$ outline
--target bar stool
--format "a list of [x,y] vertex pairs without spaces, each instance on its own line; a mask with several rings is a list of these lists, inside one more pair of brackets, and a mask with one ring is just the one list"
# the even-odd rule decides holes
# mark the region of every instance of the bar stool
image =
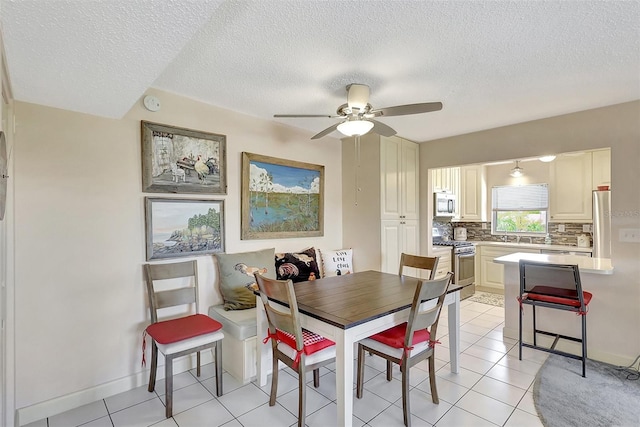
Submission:
[[[582,361],[582,377],[586,376],[587,341],[586,318],[588,305],[592,298],[592,294],[582,290],[578,265],[545,263],[524,260],[520,260],[519,264],[520,282],[520,291],[518,299],[520,306],[519,329],[519,359],[522,360],[522,348],[527,347],[580,360]],[[559,310],[569,311],[581,316],[581,337],[577,338],[553,332],[537,329],[536,322],[536,307],[541,307]],[[522,335],[524,310],[522,305],[531,305],[533,314],[533,344],[524,343]],[[563,339],[581,343],[582,351],[581,356],[555,349],[559,339]],[[554,337],[554,341],[549,348],[538,345],[537,334],[541,334]]]

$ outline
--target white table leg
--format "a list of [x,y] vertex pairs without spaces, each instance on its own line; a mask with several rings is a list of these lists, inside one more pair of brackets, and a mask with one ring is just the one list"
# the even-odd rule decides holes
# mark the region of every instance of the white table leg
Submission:
[[262,339],[268,335],[268,324],[263,303],[260,297],[256,297],[256,301],[257,337],[256,341],[257,351],[257,376],[258,382],[261,387],[267,385],[267,377],[270,372],[270,353],[271,345],[263,345]]
[[344,330],[338,329],[335,336],[336,348],[336,380],[337,398],[338,426],[348,427],[352,425],[353,403],[353,377],[354,371],[353,367],[354,349],[353,351],[354,343],[348,337]]
[[449,336],[450,358],[450,364],[451,372],[457,374],[459,371],[459,360],[460,338],[459,329],[460,331],[460,291],[453,292],[454,302],[448,305],[448,320]]

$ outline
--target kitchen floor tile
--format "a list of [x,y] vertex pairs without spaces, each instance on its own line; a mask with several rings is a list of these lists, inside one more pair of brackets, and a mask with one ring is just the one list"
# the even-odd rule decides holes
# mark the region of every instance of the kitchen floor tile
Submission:
[[495,424],[500,425],[504,424],[515,409],[514,407],[494,399],[471,390],[457,402],[456,406]]
[[175,421],[179,427],[198,427],[205,426],[215,427],[220,426],[234,419],[233,415],[217,400],[214,399],[175,415],[174,416]]
[[457,407],[453,407],[434,425],[437,427],[463,427],[461,426],[470,427],[495,427],[496,425],[484,419],[464,410]]
[[51,417],[49,417],[49,427],[60,427],[77,426],[103,417],[109,414],[107,409],[103,400],[100,400],[95,402],[73,409]]
[[516,407],[519,403],[526,392],[525,390],[486,376],[485,375],[472,389],[472,390],[479,393],[507,404],[511,406]]

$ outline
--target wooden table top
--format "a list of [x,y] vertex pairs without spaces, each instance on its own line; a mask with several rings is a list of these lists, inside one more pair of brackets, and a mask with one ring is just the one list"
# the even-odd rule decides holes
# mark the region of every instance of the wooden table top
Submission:
[[[414,296],[416,287],[419,279],[411,277],[373,271],[365,271],[346,275],[330,277],[305,282],[293,283],[300,312],[343,329],[347,329],[369,321],[410,307]],[[464,286],[450,285],[448,293],[455,292]],[[282,302],[276,295],[272,299],[278,302]]]

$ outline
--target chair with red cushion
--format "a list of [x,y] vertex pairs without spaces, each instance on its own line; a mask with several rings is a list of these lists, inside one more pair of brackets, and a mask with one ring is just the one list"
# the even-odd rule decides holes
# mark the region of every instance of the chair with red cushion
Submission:
[[[200,376],[200,350],[213,349],[216,374],[216,396],[222,396],[222,351],[221,344],[224,337],[221,324],[208,316],[198,313],[198,278],[196,261],[188,261],[168,264],[148,264],[144,266],[151,317],[151,324],[146,328],[146,332],[152,339],[152,346],[150,379],[148,388],[149,392],[154,391],[156,378],[158,351],[165,355],[166,418],[172,417],[173,401],[173,359],[197,352],[197,376]],[[159,313],[165,309],[175,314],[166,320],[159,321]],[[176,307],[182,311],[180,317],[175,317]]]
[[[544,263],[521,260],[519,264],[520,284],[520,291],[518,300],[521,306],[519,321],[519,359],[522,360],[522,348],[527,347],[565,356],[582,361],[582,377],[586,376],[587,341],[586,318],[588,305],[592,298],[592,294],[582,290],[578,265]],[[581,337],[577,338],[557,333],[537,329],[536,322],[536,307],[542,307],[573,312],[581,316]],[[524,310],[523,305],[531,305],[533,317],[533,344],[523,343],[523,322]],[[581,356],[555,349],[559,339],[563,339],[581,343],[582,351]],[[537,334],[542,334],[555,338],[550,347],[540,346],[537,341]]]
[[[276,280],[267,278],[257,273],[254,273],[259,290],[261,299],[265,308],[268,325],[268,336],[263,340],[264,344],[271,338],[272,352],[272,381],[269,405],[274,406],[276,402],[279,360],[298,373],[299,388],[298,426],[305,427],[305,412],[306,392],[305,375],[307,371],[313,370],[314,387],[319,387],[319,368],[334,361],[336,352],[334,342],[312,332],[302,329],[298,309],[297,301],[292,280]],[[272,303],[268,298],[275,297],[279,300],[287,302],[288,307]]]
[[[404,419],[404,424],[409,427],[411,423],[410,414],[409,381],[410,369],[419,362],[428,359],[430,387],[433,403],[438,404],[439,400],[436,386],[434,348],[438,322],[441,309],[452,278],[452,273],[448,273],[444,278],[433,280],[423,280],[419,281],[414,295],[408,321],[364,339],[359,342],[358,347],[357,388],[356,395],[358,399],[362,398],[363,392],[364,362],[364,353],[367,351],[399,365],[402,372],[402,395]],[[392,379],[387,375],[387,381]]]

